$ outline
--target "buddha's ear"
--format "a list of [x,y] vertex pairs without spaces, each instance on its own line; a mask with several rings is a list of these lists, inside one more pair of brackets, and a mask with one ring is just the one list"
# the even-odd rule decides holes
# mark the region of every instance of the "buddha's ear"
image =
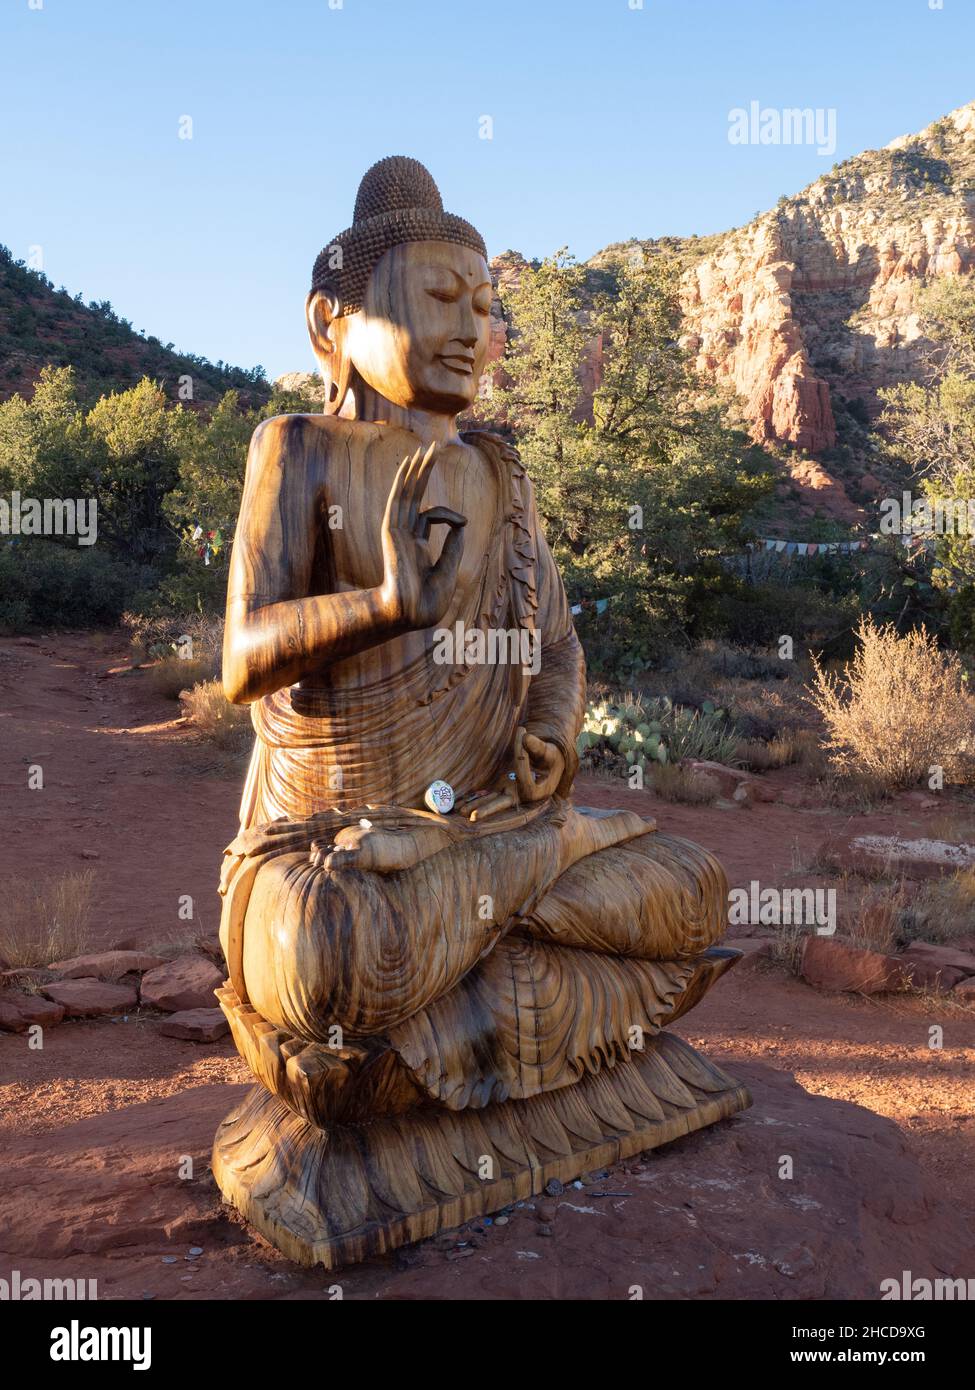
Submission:
[[324,366],[327,360],[333,357],[336,351],[335,331],[333,327],[340,314],[340,302],[336,296],[320,290],[312,290],[306,298],[306,321],[310,338],[315,355]]
[[337,414],[343,409],[352,379],[352,365],[343,350],[344,328],[346,320],[341,317],[341,304],[337,297],[323,291],[312,291],[306,299],[306,320],[313,349],[321,367],[325,388],[325,400],[324,409],[326,414]]

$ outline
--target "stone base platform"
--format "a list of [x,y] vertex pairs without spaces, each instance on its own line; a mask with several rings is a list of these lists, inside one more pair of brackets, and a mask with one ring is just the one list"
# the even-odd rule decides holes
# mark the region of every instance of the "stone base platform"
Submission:
[[561,1089],[527,1099],[458,1112],[429,1104],[367,1123],[314,1125],[259,1084],[218,1128],[212,1156],[213,1171],[223,1195],[261,1233],[296,1263],[334,1268],[411,1243],[541,1192],[552,1177],[567,1182],[638,1152],[659,1146],[741,1111],[752,1103],[748,1091],[678,1037],[661,1031],[627,1061]]

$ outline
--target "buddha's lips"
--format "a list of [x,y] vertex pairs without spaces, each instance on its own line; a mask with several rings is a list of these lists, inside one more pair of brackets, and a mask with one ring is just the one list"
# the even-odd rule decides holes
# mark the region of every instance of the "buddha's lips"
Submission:
[[473,366],[474,358],[456,354],[440,354],[438,359],[447,369],[462,375],[469,376],[473,374]]

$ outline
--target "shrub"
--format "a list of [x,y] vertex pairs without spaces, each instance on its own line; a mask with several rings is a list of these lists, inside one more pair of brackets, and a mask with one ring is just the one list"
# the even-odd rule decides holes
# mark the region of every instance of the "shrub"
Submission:
[[975,745],[975,704],[966,689],[964,671],[956,655],[942,652],[923,627],[900,637],[892,625],[877,626],[870,619],[861,619],[857,635],[859,645],[843,676],[828,673],[815,661],[810,699],[826,724],[825,742],[833,768],[842,775],[863,774],[889,791],[913,785],[935,765],[944,769],[946,780],[966,780]]
[[779,736],[798,732],[809,716],[802,710],[792,687],[770,689],[759,685],[730,685],[722,689],[721,696],[741,734],[747,739],[769,742]]
[[697,630],[700,636],[722,637],[729,643],[745,647],[768,646],[777,642],[783,633],[791,634],[798,642],[833,636],[852,622],[856,611],[856,600],[852,594],[839,596],[828,594],[808,584],[757,583],[752,585],[740,584],[715,596],[707,615],[701,617]]
[[78,628],[116,624],[132,595],[141,587],[153,581],[153,571],[118,560],[95,547],[72,548],[46,540],[22,541],[0,545],[0,628],[10,632],[45,627]]
[[175,654],[187,654],[195,658],[205,660],[213,666],[215,671],[219,666],[223,636],[223,618],[191,610],[176,609],[160,613],[124,612],[121,619],[122,626],[129,632],[134,659],[139,663]]
[[4,913],[0,923],[0,956],[14,967],[45,966],[54,961],[70,958],[81,953],[87,945],[87,934],[92,912],[93,871],[66,874],[43,884],[17,878],[7,881],[3,886]]

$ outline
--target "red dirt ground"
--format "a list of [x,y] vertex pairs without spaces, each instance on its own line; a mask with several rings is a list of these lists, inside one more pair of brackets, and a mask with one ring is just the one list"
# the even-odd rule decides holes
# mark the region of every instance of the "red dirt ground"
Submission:
[[[346,1298],[627,1298],[636,1284],[647,1298],[877,1298],[880,1279],[902,1274],[975,1278],[975,1120],[972,1113],[975,1014],[947,1003],[903,996],[867,999],[821,995],[777,969],[742,966],[720,983],[677,1030],[753,1089],[755,1107],[729,1122],[510,1213],[508,1221],[438,1239],[335,1275],[290,1264],[221,1205],[206,1163],[214,1129],[250,1079],[228,1040],[204,1046],[160,1036],[157,1015],[62,1025],[46,1033],[43,1051],[29,1051],[24,1035],[0,1034],[0,1272],[98,1279],[100,1297],[329,1298],[338,1285]],[[215,886],[222,847],[234,834],[243,767],[195,739],[176,719],[176,706],[154,695],[144,673],[108,675],[129,660],[121,639],[60,635],[0,642],[0,789],[5,809],[0,875],[42,878],[90,866],[97,876],[92,946],[134,938],[149,944],[186,935],[176,911],[181,894],[194,896],[197,929],[216,929]],[[827,807],[802,809],[778,802],[731,810],[665,804],[615,782],[580,777],[575,799],[588,805],[624,805],[657,817],[660,827],[695,839],[720,854],[733,884],[785,885],[828,834],[849,827],[852,817]],[[903,834],[931,825],[931,813],[904,799],[883,813],[854,818],[858,831]],[[44,790],[27,790],[28,766],[40,763]],[[933,1023],[945,1029],[942,1049],[928,1046]],[[793,1159],[793,1179],[779,1178],[782,1156]],[[192,1156],[194,1177],[178,1176],[185,1155]]]

